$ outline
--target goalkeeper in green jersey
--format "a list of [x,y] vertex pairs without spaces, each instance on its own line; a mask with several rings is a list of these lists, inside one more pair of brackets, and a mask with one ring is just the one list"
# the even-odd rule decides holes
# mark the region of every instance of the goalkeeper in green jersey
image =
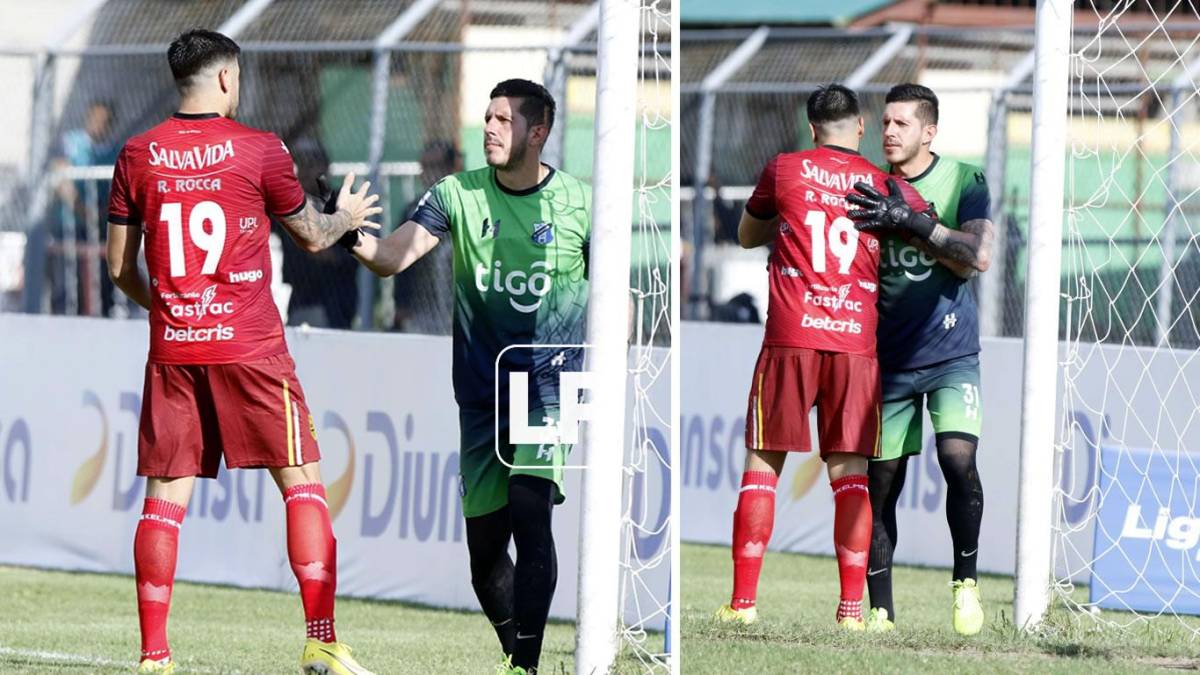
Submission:
[[[559,372],[582,370],[582,348],[509,348],[514,345],[582,345],[588,295],[587,260],[591,228],[591,189],[584,183],[539,161],[554,120],[556,103],[543,86],[526,80],[508,80],[495,86],[485,115],[484,152],[488,167],[449,175],[429,189],[408,221],[383,240],[357,231],[342,243],[365,265],[380,277],[399,273],[447,238],[453,252],[453,383],[460,414],[460,483],[473,587],[502,644],[508,673],[536,673],[545,626],[557,579],[557,563],[551,528],[552,506],[563,501],[563,467],[569,445],[512,443],[509,436],[509,372],[528,373],[528,424],[557,423]],[[510,539],[516,542],[517,560],[515,566],[508,553]]]
[[[901,84],[888,91],[883,119],[883,148],[892,176],[885,194],[861,183],[847,198],[862,209],[849,214],[859,229],[879,234],[882,242],[879,298],[878,350],[883,392],[881,455],[869,466],[869,490],[874,519],[867,580],[871,607],[867,622],[868,630],[888,630],[894,626],[891,571],[897,535],[896,506],[905,480],[908,458],[921,452],[923,441],[923,408],[927,406],[935,434],[938,461],[947,484],[946,515],[953,544],[953,627],[960,635],[978,634],[985,618],[978,596],[976,565],[984,495],[975,460],[982,424],[977,306],[968,279],[988,268],[993,237],[988,186],[980,168],[931,153],[930,146],[937,132],[938,100],[933,91],[921,85]],[[913,210],[893,181],[906,179],[936,211],[936,215]]]

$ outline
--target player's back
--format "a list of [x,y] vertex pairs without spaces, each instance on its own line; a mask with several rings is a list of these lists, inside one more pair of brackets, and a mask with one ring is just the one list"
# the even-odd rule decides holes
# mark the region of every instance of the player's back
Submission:
[[811,150],[780,154],[768,164],[746,209],[751,215],[765,219],[779,214],[779,229],[769,261],[770,296],[764,344],[859,354],[875,355],[876,307],[879,276],[879,240],[873,235],[859,232],[846,214],[850,208],[845,198],[859,180],[883,190],[886,174],[856,152],[835,146],[822,146]]
[[216,115],[177,115],[125,143],[115,170],[110,212],[112,222],[143,225],[145,256],[151,284],[151,363],[204,364],[252,361],[286,351],[281,320],[270,291],[269,215],[290,215],[306,204],[286,148],[274,134],[256,130]]

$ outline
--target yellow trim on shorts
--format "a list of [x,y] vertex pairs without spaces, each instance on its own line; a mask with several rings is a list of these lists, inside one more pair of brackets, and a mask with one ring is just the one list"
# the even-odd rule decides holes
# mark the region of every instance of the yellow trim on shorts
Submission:
[[756,398],[756,418],[758,449],[761,449],[765,444],[763,437],[763,424],[762,401],[763,377],[763,373],[758,373],[758,392]]
[[286,423],[286,428],[288,455],[288,466],[295,466],[295,450],[293,440],[293,429],[289,388],[287,380],[283,378],[282,382],[283,386],[284,412]]

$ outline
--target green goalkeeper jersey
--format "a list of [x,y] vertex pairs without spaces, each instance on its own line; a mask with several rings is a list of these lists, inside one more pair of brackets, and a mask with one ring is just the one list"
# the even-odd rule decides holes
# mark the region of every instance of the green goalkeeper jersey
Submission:
[[[888,371],[917,369],[980,351],[978,316],[974,294],[969,283],[930,256],[897,237],[884,238],[881,253],[878,338],[878,353],[882,368]],[[969,220],[990,218],[990,198],[985,176],[978,167],[935,155],[930,168],[908,181],[937,212],[940,224],[955,230]]]
[[514,345],[575,345],[583,343],[588,293],[587,259],[591,232],[591,189],[580,180],[552,168],[538,185],[519,192],[499,184],[494,168],[489,167],[450,175],[433,186],[420,201],[411,219],[442,240],[449,235],[453,248],[454,307],[453,322],[453,378],[456,400],[463,406],[493,406],[498,373],[500,402],[507,406],[509,372],[529,372],[530,411],[558,404],[558,372],[582,369],[583,349],[567,347],[518,347]]

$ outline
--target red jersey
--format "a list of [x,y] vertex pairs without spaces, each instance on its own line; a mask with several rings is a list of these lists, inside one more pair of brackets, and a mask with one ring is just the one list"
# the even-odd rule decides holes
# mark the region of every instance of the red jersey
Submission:
[[[887,174],[854,151],[834,146],[824,146],[809,150],[778,155],[767,164],[745,209],[750,215],[765,221],[779,215],[779,228],[769,260],[769,299],[764,344],[875,356],[880,253],[880,241],[873,235],[857,231],[846,213],[853,208],[844,198],[859,180],[885,192]],[[923,210],[927,205],[905,181],[899,181],[911,205]]]
[[150,362],[168,364],[212,364],[254,361],[287,351],[282,323],[272,297],[268,215],[289,215],[299,212],[306,204],[289,152],[276,135],[245,126],[216,114],[191,115],[179,114],[125,143],[115,166],[109,205],[110,222],[142,226],[152,299],[150,314]]

